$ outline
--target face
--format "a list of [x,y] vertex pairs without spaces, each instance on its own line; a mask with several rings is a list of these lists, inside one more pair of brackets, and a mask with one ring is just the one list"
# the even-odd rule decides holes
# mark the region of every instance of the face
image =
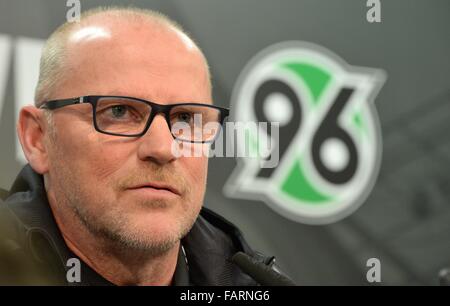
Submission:
[[[173,139],[163,115],[156,116],[146,134],[139,138],[111,136],[97,132],[93,126],[91,104],[69,106],[52,111],[55,133],[48,148],[49,171],[46,175],[48,193],[54,197],[56,213],[69,209],[78,217],[89,232],[101,236],[122,246],[160,252],[168,249],[187,233],[193,224],[202,205],[206,185],[207,157],[174,157],[171,148]],[[52,94],[54,100],[85,95],[119,95],[136,97],[162,104],[186,102],[211,103],[211,94],[205,62],[199,50],[182,34],[172,29],[102,22],[98,24],[94,23],[72,34],[69,38],[67,76]]]

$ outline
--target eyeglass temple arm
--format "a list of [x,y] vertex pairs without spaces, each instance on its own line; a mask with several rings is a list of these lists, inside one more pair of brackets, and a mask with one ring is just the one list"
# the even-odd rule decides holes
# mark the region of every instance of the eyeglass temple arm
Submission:
[[44,109],[48,109],[51,110],[63,107],[69,105],[84,103],[84,97],[80,97],[76,98],[73,98],[60,100],[56,100],[45,102],[38,108]]

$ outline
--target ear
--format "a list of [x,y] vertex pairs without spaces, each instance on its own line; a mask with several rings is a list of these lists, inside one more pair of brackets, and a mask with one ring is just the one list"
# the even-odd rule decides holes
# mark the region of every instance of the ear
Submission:
[[45,138],[46,137],[45,132],[47,130],[47,126],[46,120],[43,115],[43,111],[33,106],[26,106],[21,109],[19,116],[19,120],[17,124],[17,133],[25,156],[32,168],[37,172],[41,174],[48,172],[48,155]]

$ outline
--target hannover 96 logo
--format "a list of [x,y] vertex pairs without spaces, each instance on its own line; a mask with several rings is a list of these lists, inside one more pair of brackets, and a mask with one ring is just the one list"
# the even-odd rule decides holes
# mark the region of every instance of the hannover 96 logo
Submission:
[[242,158],[224,188],[225,194],[230,197],[264,200],[269,206],[282,215],[292,220],[308,224],[326,224],[342,219],[357,209],[367,197],[373,186],[379,170],[381,155],[381,138],[378,117],[373,104],[375,97],[385,78],[382,70],[350,66],[336,55],[319,46],[303,42],[285,42],[271,46],[255,56],[240,75],[232,96],[232,119],[237,122],[279,122],[279,137],[272,137],[270,128],[257,132],[266,139],[259,139],[251,133],[237,144],[237,149],[241,150],[250,144],[257,149],[263,143],[272,142],[272,152],[278,149],[279,163],[275,168],[262,168],[259,158]]

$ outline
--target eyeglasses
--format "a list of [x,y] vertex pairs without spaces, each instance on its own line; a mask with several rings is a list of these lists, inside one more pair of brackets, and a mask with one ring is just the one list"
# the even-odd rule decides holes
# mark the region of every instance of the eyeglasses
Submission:
[[96,130],[101,133],[117,136],[134,137],[141,137],[146,133],[156,115],[160,113],[163,114],[172,135],[175,139],[186,142],[199,143],[210,143],[214,141],[220,133],[224,120],[229,114],[229,110],[224,108],[207,104],[195,103],[183,103],[163,105],[137,98],[121,96],[81,96],[81,97],[59,100],[54,100],[45,102],[39,108],[51,110],[70,105],[88,103],[92,105],[93,115],[93,123]]

